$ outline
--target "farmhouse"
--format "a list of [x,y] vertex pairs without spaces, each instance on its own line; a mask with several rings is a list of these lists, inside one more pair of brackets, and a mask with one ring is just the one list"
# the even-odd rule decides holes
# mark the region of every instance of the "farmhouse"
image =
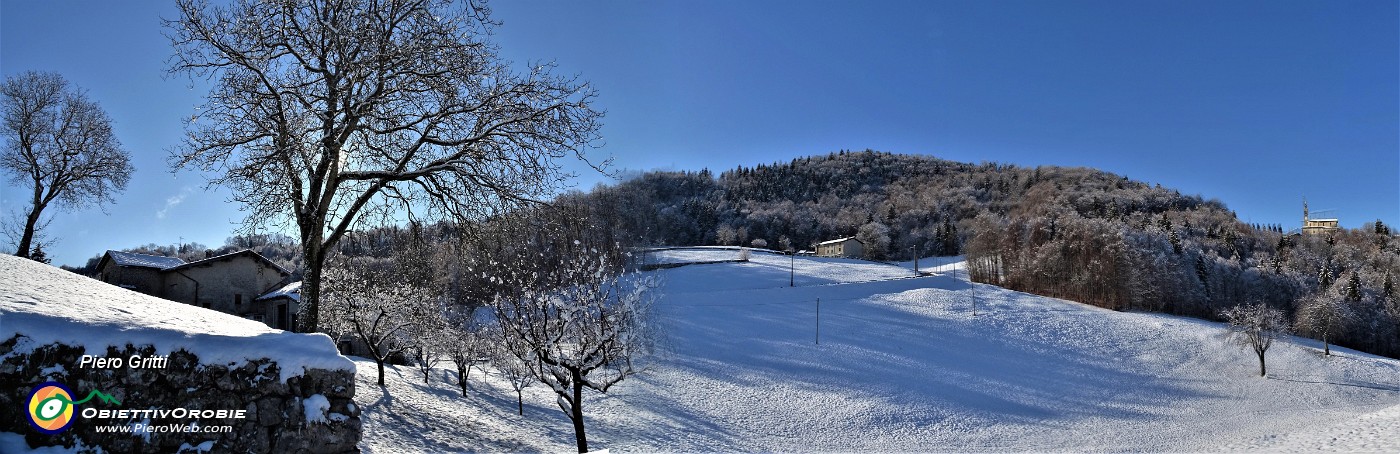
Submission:
[[847,237],[820,243],[816,245],[816,255],[820,257],[836,257],[859,258],[864,254],[863,247],[863,243],[853,237]]
[[289,283],[291,273],[252,250],[245,250],[186,263],[182,259],[108,250],[97,265],[98,280],[149,295],[241,316],[265,323],[274,328],[289,329],[295,326],[295,315],[298,309],[300,282]]

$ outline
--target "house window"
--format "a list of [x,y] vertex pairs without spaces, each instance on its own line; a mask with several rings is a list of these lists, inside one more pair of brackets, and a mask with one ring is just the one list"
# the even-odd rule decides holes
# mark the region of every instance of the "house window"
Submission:
[[265,316],[261,314],[253,314],[248,317],[253,320],[261,323],[265,323]]

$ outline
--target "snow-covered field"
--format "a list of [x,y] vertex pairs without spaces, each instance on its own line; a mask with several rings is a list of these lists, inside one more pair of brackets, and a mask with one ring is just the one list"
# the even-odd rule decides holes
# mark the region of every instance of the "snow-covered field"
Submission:
[[[1400,362],[1336,348],[1332,358],[1322,358],[1315,342],[1295,339],[1275,346],[1268,354],[1270,378],[1259,378],[1253,354],[1223,342],[1220,324],[1163,315],[1117,312],[970,283],[948,265],[932,277],[913,278],[911,269],[851,260],[796,258],[796,288],[789,288],[789,257],[754,252],[749,263],[694,265],[658,271],[667,283],[657,309],[667,329],[666,352],[651,363],[649,372],[630,378],[608,395],[591,395],[585,400],[590,447],[615,451],[1295,451],[1400,452]],[[373,362],[360,360],[357,399],[364,409],[364,448],[370,452],[478,450],[572,451],[573,431],[547,388],[527,388],[525,416],[516,416],[514,394],[502,379],[473,371],[471,394],[463,399],[451,382],[452,372],[440,369],[426,386],[411,368],[389,368],[387,390],[376,386]],[[694,249],[662,252],[656,260],[713,261],[734,259],[735,251]],[[818,341],[818,297],[820,302],[820,345]]]

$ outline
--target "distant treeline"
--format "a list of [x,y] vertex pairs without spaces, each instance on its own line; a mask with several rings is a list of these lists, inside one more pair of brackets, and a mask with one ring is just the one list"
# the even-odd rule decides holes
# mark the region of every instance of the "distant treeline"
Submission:
[[[1343,300],[1349,316],[1328,337],[1333,343],[1400,358],[1400,311],[1394,282],[1400,274],[1396,237],[1380,220],[1355,230],[1340,230],[1328,235],[1297,235],[1278,225],[1246,225],[1222,203],[1093,169],[958,163],[934,158],[867,151],[843,152],[721,172],[650,172],[618,184],[562,198],[590,208],[594,224],[610,230],[609,236],[648,245],[763,245],[775,249],[809,249],[818,242],[852,235],[863,242],[870,260],[904,260],[914,256],[967,254],[974,280],[1119,310],[1144,310],[1216,319],[1222,308],[1261,300],[1296,316],[1305,301]],[[1311,335],[1308,320],[1298,320],[1298,332]]]

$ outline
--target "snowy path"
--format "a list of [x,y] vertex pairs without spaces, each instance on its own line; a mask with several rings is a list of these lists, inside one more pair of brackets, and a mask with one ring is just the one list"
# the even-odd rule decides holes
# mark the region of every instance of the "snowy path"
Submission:
[[[797,259],[798,288],[788,288],[788,257],[755,255],[751,263],[689,266],[659,272],[669,285],[658,307],[668,331],[667,350],[645,374],[631,378],[609,395],[592,395],[586,402],[591,445],[616,451],[1261,451],[1323,450],[1400,451],[1391,428],[1400,415],[1400,362],[1338,349],[1338,356],[1323,359],[1314,348],[1288,341],[1269,352],[1271,378],[1260,378],[1251,353],[1223,343],[1219,324],[1169,316],[1117,312],[955,280],[948,274],[907,280],[908,268],[820,259]],[[513,394],[502,382],[474,380],[480,391],[464,399],[447,383],[448,371],[427,387],[407,367],[391,374],[389,394],[381,394],[373,383],[373,363],[359,362],[367,435],[363,446],[374,452],[471,450],[571,450],[572,432],[550,393],[540,386],[526,390],[526,418],[515,415]],[[821,298],[820,345],[816,344],[817,298]],[[1355,418],[1357,425],[1335,426]]]

